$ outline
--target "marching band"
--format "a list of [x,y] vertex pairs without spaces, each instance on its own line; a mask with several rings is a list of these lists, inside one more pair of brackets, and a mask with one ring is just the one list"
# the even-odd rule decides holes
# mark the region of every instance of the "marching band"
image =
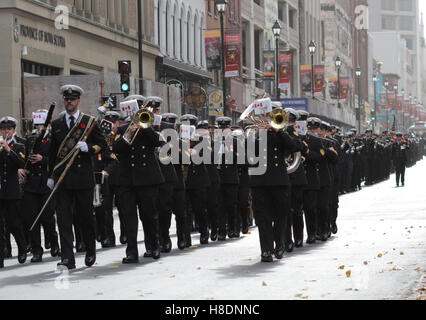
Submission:
[[[170,236],[171,220],[174,214],[176,222],[177,247],[180,251],[192,246],[191,232],[198,231],[201,245],[246,235],[254,224],[258,227],[261,262],[269,262],[283,258],[284,253],[317,241],[325,241],[338,232],[337,221],[340,195],[362,189],[362,181],[367,186],[386,180],[395,169],[397,186],[405,184],[405,167],[413,165],[425,156],[425,144],[423,138],[408,134],[388,132],[378,135],[369,130],[362,134],[353,129],[345,134],[341,129],[303,111],[281,107],[279,103],[271,103],[271,109],[262,114],[254,113],[251,105],[240,119],[238,126],[232,126],[232,118],[218,116],[215,126],[190,114],[180,117],[172,113],[161,113],[163,101],[158,97],[129,96],[125,101],[137,101],[138,110],[130,115],[99,108],[100,116],[96,118],[80,111],[81,97],[85,91],[76,85],[66,85],[61,88],[65,112],[51,122],[54,103],[49,110],[40,109],[33,113],[33,132],[23,140],[16,135],[17,120],[7,116],[0,119],[0,268],[4,268],[4,260],[12,256],[10,233],[17,244],[19,264],[25,263],[29,252],[32,256],[31,263],[41,263],[45,248],[54,257],[60,257],[59,268],[76,269],[75,252],[86,252],[85,265],[91,267],[96,261],[96,241],[104,248],[115,247],[114,219],[118,216],[120,228],[119,242],[127,245],[122,264],[139,263],[138,234],[138,219],[143,224],[145,257],[157,259],[171,251],[173,246]],[[163,135],[163,130],[171,130],[180,137],[174,142]],[[162,157],[161,149],[166,145],[179,151],[170,150],[167,157]],[[44,250],[42,246],[41,228],[44,236]]]

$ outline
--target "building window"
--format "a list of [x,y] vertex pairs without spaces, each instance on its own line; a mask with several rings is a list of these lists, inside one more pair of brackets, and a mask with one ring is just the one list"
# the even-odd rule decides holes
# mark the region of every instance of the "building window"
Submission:
[[60,69],[55,67],[50,66],[29,61],[25,60],[23,60],[23,71],[26,73],[34,74],[40,76],[55,76],[60,74]]
[[400,11],[412,11],[413,9],[413,1],[411,0],[399,0],[398,7]]
[[387,10],[394,11],[395,9],[395,0],[381,0],[381,6],[382,10]]
[[286,6],[284,2],[279,2],[278,5],[278,19],[284,22],[285,23],[287,22],[286,15]]
[[396,21],[395,17],[389,16],[382,16],[382,29],[387,30],[396,30]]
[[296,29],[296,10],[292,8],[289,8],[288,13],[289,24],[290,28],[295,29]]
[[409,38],[405,38],[404,36],[405,41],[406,39],[406,44],[408,49],[413,50],[414,48],[413,43],[414,45],[413,39]]
[[413,19],[415,18],[409,17],[402,17],[401,15],[399,22],[399,30],[404,31],[412,31],[413,29]]

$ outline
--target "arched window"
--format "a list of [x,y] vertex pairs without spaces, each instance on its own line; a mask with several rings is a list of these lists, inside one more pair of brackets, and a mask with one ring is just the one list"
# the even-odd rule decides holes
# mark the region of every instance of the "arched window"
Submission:
[[172,37],[173,45],[173,57],[177,58],[177,44],[176,40],[177,34],[176,26],[177,18],[177,6],[175,3],[174,10],[172,18],[172,25],[173,39]]
[[183,6],[181,10],[181,11],[179,27],[180,28],[179,32],[180,36],[180,59],[183,60],[184,60],[184,32],[185,14],[185,10]]
[[192,13],[188,12],[187,19],[187,45],[186,60],[189,64],[190,62],[190,51],[191,35],[190,37],[191,31],[191,14]]
[[165,31],[166,29],[165,36],[166,34],[165,42],[166,54],[170,53],[169,52],[169,17],[170,8],[169,7],[169,1],[167,1],[166,5],[165,18],[166,16]]
[[194,65],[197,65],[198,63],[198,18],[197,14],[195,14],[194,21],[194,29],[193,27],[194,32],[193,36],[194,50],[194,57],[193,61]]

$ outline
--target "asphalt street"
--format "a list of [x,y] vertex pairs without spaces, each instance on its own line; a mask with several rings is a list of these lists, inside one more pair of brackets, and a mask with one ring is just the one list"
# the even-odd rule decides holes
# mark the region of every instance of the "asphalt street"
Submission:
[[[56,267],[59,258],[51,258],[49,252],[45,253],[43,264],[30,264],[31,254],[25,264],[19,265],[16,258],[16,245],[13,250],[14,258],[5,260],[5,268],[0,271],[0,299],[52,299],[56,300],[69,299],[97,300],[110,299],[173,300],[375,300],[420,299],[426,285],[426,205],[424,188],[426,175],[426,159],[406,171],[406,187],[395,188],[394,174],[389,180],[340,197],[338,224],[338,233],[325,242],[308,245],[286,254],[282,260],[275,260],[271,263],[261,263],[257,228],[250,228],[250,234],[224,242],[199,245],[199,235],[192,234],[194,247],[180,251],[177,247],[173,228],[172,232],[173,251],[157,260],[142,257],[144,251],[143,232],[139,233],[141,240],[139,245],[140,263],[135,265],[122,265],[121,260],[125,254],[125,247],[121,245],[111,249],[101,249],[98,243],[97,262],[91,269],[84,266],[84,254],[78,254],[76,259],[77,269],[69,272],[59,272]],[[119,228],[116,220],[117,236]]]

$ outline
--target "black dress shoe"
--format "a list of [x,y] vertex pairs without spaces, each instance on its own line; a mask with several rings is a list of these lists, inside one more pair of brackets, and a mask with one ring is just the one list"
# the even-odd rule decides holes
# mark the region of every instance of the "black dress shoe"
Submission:
[[96,261],[96,253],[92,254],[86,254],[85,259],[85,263],[87,267],[91,267]]
[[318,234],[316,234],[315,239],[317,240],[321,240],[322,239],[322,235]]
[[127,244],[127,237],[124,235],[120,235],[120,243],[124,245],[125,244]]
[[156,260],[160,258],[160,249],[158,248],[153,250],[152,251],[152,258]]
[[327,241],[328,240],[327,233],[323,233],[325,234],[321,235],[320,240],[323,241]]
[[116,247],[115,241],[109,238],[108,238],[104,240],[101,245],[103,249],[104,248],[109,248]]
[[76,262],[72,262],[68,259],[65,259],[63,260],[56,265],[59,267],[65,267],[69,270],[75,269],[76,268],[75,263]]
[[172,243],[170,239],[169,237],[169,239],[165,241],[167,242],[162,245],[161,246],[161,252],[165,253],[169,253],[171,251],[172,247]]
[[182,239],[178,240],[178,241],[177,245],[180,250],[184,250],[186,246],[186,241]]
[[309,244],[312,244],[316,242],[316,238],[313,236],[310,237],[309,236],[306,242]]
[[52,246],[50,252],[51,256],[54,257],[55,257],[59,256],[60,252],[59,246],[60,245],[56,244]]
[[211,230],[211,234],[210,237],[211,241],[216,241],[218,237],[217,230]]
[[208,233],[200,235],[200,244],[205,245],[209,243],[209,234]]
[[292,242],[287,244],[286,245],[286,251],[290,253],[291,252],[293,251],[294,247],[294,243]]
[[249,230],[248,226],[243,226],[242,229],[242,234],[248,234]]
[[226,233],[224,232],[220,232],[219,230],[218,237],[218,241],[225,241],[226,239]]
[[4,261],[2,260],[0,260],[0,269],[3,268],[4,268]]
[[261,261],[264,262],[272,262],[273,260],[272,254],[269,252],[263,252],[261,255]]
[[139,263],[139,258],[137,257],[128,256],[128,257],[123,258],[122,261],[123,264],[132,264]]
[[49,250],[51,248],[51,244],[50,239],[49,241],[46,237],[45,241],[45,245],[44,246],[46,250]]
[[331,227],[331,232],[334,234],[336,234],[338,230],[337,226],[334,222]]
[[296,240],[295,245],[296,248],[303,247],[303,240]]
[[144,253],[143,257],[150,258],[154,255],[152,255],[152,250],[148,250]]
[[42,254],[36,253],[38,254],[33,254],[33,256],[31,260],[29,261],[32,263],[38,263],[42,262]]
[[331,236],[331,231],[330,229],[327,233],[327,238],[330,238]]
[[31,245],[32,244],[28,244],[26,247],[26,253],[30,253],[32,248]]
[[27,254],[25,251],[18,254],[18,262],[21,264],[25,263],[27,258]]
[[282,259],[285,251],[285,248],[283,247],[279,247],[274,250],[274,254],[277,259]]

